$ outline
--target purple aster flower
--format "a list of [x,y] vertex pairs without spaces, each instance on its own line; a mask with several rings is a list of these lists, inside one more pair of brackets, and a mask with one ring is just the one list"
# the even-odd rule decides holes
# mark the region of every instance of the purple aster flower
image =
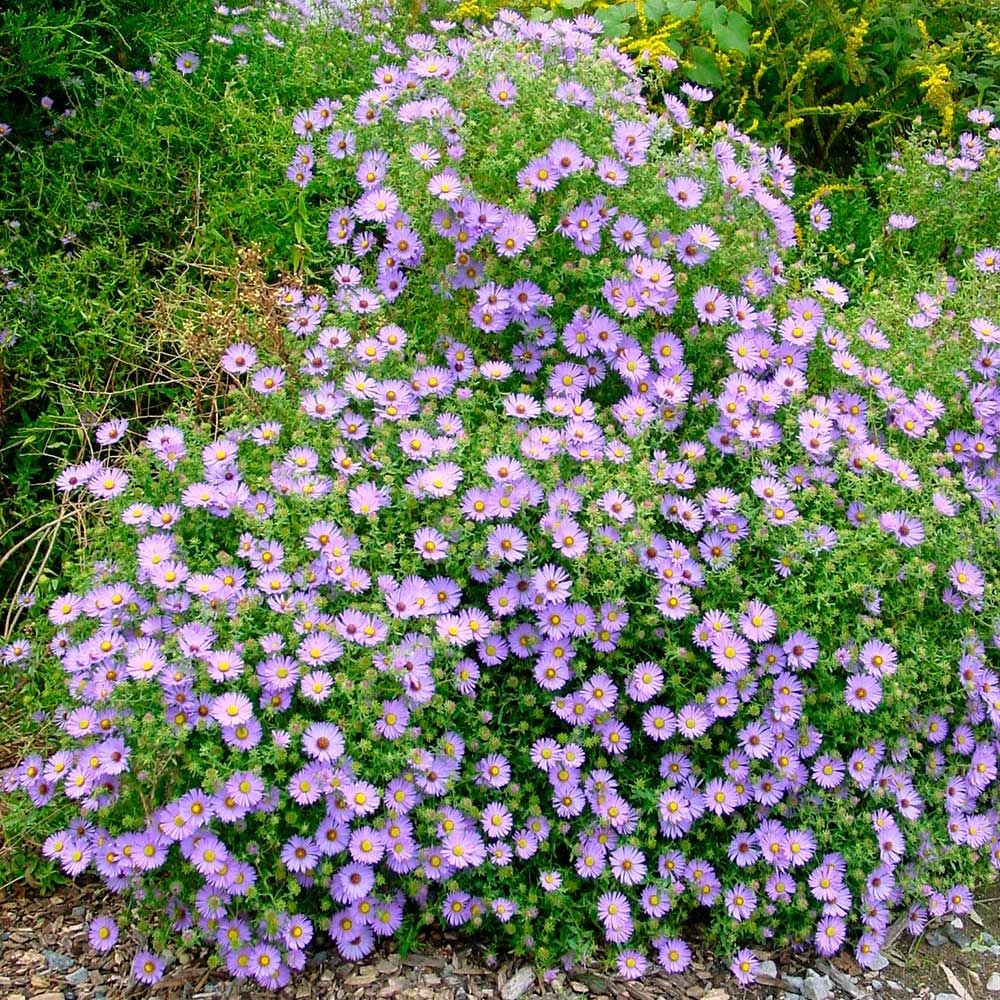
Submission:
[[493,234],[493,240],[496,252],[501,257],[514,257],[522,253],[534,240],[537,233],[535,225],[528,216],[521,214],[510,214],[505,219]]
[[876,677],[886,677],[895,673],[897,666],[897,655],[895,650],[887,643],[881,640],[869,640],[861,648],[858,655],[860,663],[865,670]]
[[413,537],[413,546],[423,559],[429,562],[441,561],[447,557],[449,546],[447,539],[435,529],[427,527],[416,530]]
[[175,64],[176,69],[183,75],[189,75],[195,72],[200,65],[200,57],[196,54],[192,52],[183,52],[176,57]]
[[292,837],[281,850],[281,863],[291,872],[311,872],[319,860],[319,852],[314,841],[305,837]]
[[132,973],[138,981],[146,985],[151,985],[156,983],[162,978],[164,970],[164,961],[150,951],[140,951],[134,957],[131,968]]
[[232,728],[247,724],[253,716],[253,705],[246,696],[236,692],[229,692],[214,698],[211,707],[211,716],[224,728]]
[[744,948],[737,951],[729,967],[740,986],[748,986],[754,983],[761,964],[751,949]]
[[663,970],[669,974],[677,974],[686,970],[691,961],[691,952],[689,947],[682,939],[661,939],[652,943],[657,949],[658,961]]
[[397,700],[391,700],[382,702],[382,714],[376,722],[374,727],[377,734],[387,740],[394,740],[403,735],[409,723],[410,713],[409,709],[403,701]]
[[511,79],[505,75],[498,75],[492,80],[488,89],[488,93],[491,99],[502,107],[506,108],[513,105],[518,92],[517,87]]
[[682,176],[669,179],[666,185],[666,192],[680,208],[687,209],[697,208],[701,203],[704,195],[704,188],[698,181],[690,177]]
[[647,870],[645,856],[636,848],[629,845],[620,845],[609,853],[608,858],[612,874],[616,880],[625,885],[636,885],[642,883],[645,878]]
[[846,935],[846,925],[843,919],[838,916],[829,915],[821,918],[817,925],[814,937],[815,946],[819,954],[828,957],[837,953],[844,942]]
[[606,930],[631,925],[631,909],[628,900],[621,892],[613,891],[601,894],[597,903],[597,914],[598,918]]
[[985,585],[983,574],[975,564],[965,560],[956,560],[949,568],[949,579],[956,590],[963,594],[973,597],[983,596]]
[[258,370],[254,375],[250,385],[256,392],[262,395],[271,394],[281,389],[285,381],[285,373],[280,367],[270,366]]
[[701,706],[691,703],[683,707],[677,714],[677,729],[680,735],[689,740],[694,740],[705,734],[711,724],[711,718]]
[[990,247],[986,247],[976,253],[973,258],[976,269],[984,273],[1000,273],[1000,250]]
[[878,678],[869,674],[858,674],[848,680],[845,692],[845,700],[849,707],[858,712],[869,714],[879,705],[882,699],[882,690]]
[[119,936],[119,929],[116,923],[111,917],[101,915],[90,922],[88,933],[88,939],[92,948],[99,952],[109,952],[115,945]]

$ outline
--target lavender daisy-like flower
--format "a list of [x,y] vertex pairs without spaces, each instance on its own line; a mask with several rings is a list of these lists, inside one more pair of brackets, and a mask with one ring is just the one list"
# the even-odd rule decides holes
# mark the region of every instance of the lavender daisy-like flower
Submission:
[[319,859],[319,854],[314,842],[310,839],[294,836],[284,846],[281,853],[281,861],[289,871],[299,873],[311,871]]
[[758,600],[752,600],[748,605],[747,609],[740,618],[740,626],[747,638],[754,642],[768,642],[777,632],[777,619],[775,613],[769,606]]
[[683,209],[693,209],[700,205],[704,196],[704,189],[700,183],[692,177],[681,176],[669,179],[666,184],[666,192],[676,204]]
[[499,75],[491,81],[488,91],[490,98],[500,106],[506,108],[513,105],[518,92],[517,88],[513,81],[508,77],[504,75]]
[[669,974],[678,974],[682,972],[691,964],[691,952],[689,947],[682,939],[673,939],[662,939],[658,942],[653,942],[657,949],[658,961],[663,970]]
[[882,700],[882,689],[877,677],[867,674],[859,674],[848,680],[845,692],[845,702],[854,710],[866,714],[872,713]]
[[744,948],[736,952],[729,967],[740,986],[748,986],[754,983],[761,964],[751,949]]
[[111,499],[123,494],[129,483],[129,477],[124,471],[116,468],[102,468],[90,478],[87,483],[88,490],[96,497],[100,499]]
[[879,678],[890,676],[896,671],[898,660],[896,651],[887,643],[881,640],[872,639],[864,643],[858,654],[859,661],[866,672]]
[[199,56],[192,52],[183,52],[176,57],[175,64],[176,69],[183,75],[189,75],[195,72],[200,65],[201,60]]
[[712,325],[717,325],[725,321],[729,314],[729,302],[727,296],[714,286],[702,286],[694,295],[693,304],[699,319]]
[[509,783],[511,775],[510,764],[504,756],[499,754],[491,754],[477,762],[476,769],[479,783],[485,786],[497,789],[505,787]]
[[232,728],[246,724],[253,716],[253,706],[249,699],[244,695],[237,692],[227,692],[213,699],[210,711],[211,716],[224,728]]
[[636,885],[641,883],[645,878],[647,870],[645,856],[636,848],[629,845],[620,845],[609,853],[608,860],[612,873],[616,880],[625,885]]
[[269,395],[280,390],[285,382],[285,374],[282,368],[274,366],[270,366],[261,369],[256,372],[251,382],[251,387],[258,393],[262,395]]
[[150,951],[140,951],[134,957],[131,968],[133,974],[138,981],[146,985],[152,985],[156,983],[162,978],[164,971],[164,964],[163,960]]
[[1000,250],[992,247],[985,247],[976,253],[973,259],[975,268],[983,273],[1000,273]]
[[843,919],[838,916],[829,915],[821,918],[817,925],[814,937],[814,941],[817,952],[823,956],[830,957],[838,952],[846,937],[846,925]]
[[682,708],[677,714],[677,730],[680,735],[689,740],[695,740],[706,733],[711,723],[711,718],[698,704],[690,703]]
[[449,550],[449,543],[441,533],[433,528],[426,527],[417,530],[413,537],[413,545],[415,549],[426,562],[437,562],[446,558]]
[[116,922],[112,918],[102,915],[91,921],[88,930],[88,939],[92,948],[99,952],[107,952],[113,949],[119,938],[119,929]]
[[410,713],[405,702],[398,700],[383,701],[381,717],[376,721],[374,728],[377,734],[387,740],[394,740],[403,735],[409,723]]
[[613,891],[601,894],[597,903],[597,914],[598,918],[606,930],[628,926],[631,924],[631,908],[627,899],[621,892]]
[[230,345],[223,354],[219,364],[225,372],[235,375],[243,374],[249,371],[256,365],[258,358],[257,352],[253,346],[242,342]]
[[956,590],[963,594],[973,597],[981,597],[985,590],[985,584],[984,577],[980,569],[974,564],[966,560],[957,560],[948,568],[949,579]]

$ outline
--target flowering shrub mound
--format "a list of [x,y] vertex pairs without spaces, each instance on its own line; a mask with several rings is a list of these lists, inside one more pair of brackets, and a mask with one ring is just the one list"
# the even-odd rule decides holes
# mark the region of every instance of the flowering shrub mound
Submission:
[[[487,930],[543,963],[605,954],[625,977],[687,967],[686,927],[701,914],[741,983],[754,979],[756,942],[809,940],[826,955],[849,942],[863,966],[875,959],[897,908],[917,934],[931,915],[966,912],[972,898],[960,880],[999,863],[997,763],[1000,681],[994,668],[997,325],[974,309],[994,279],[997,250],[918,300],[920,320],[889,331],[853,308],[844,289],[794,257],[793,163],[728,126],[694,130],[682,100],[667,98],[668,117],[647,113],[632,63],[603,43],[591,17],[539,26],[506,14],[477,37],[456,36],[446,22],[385,49],[371,89],[350,105],[326,98],[294,118],[298,147],[287,173],[303,213],[328,217],[328,240],[312,263],[333,269],[331,290],[282,288],[290,345],[280,360],[236,342],[220,360],[233,385],[223,428],[182,421],[152,429],[133,458],[113,465],[109,452],[130,433],[122,421],[100,427],[101,458],[63,471],[59,486],[105,500],[113,518],[76,589],[50,603],[46,639],[7,646],[7,662],[60,660],[72,696],[60,718],[66,749],[21,763],[7,780],[40,807],[70,801],[78,813],[43,848],[72,876],[91,870],[143,912],[167,915],[154,940],[214,943],[231,974],[277,988],[302,964],[311,938],[328,933],[345,959],[363,959],[381,939],[428,921]],[[955,323],[943,354],[966,371],[932,392],[907,362],[940,324]],[[162,974],[161,956],[141,951],[133,970],[145,982]],[[106,920],[92,929],[94,947],[113,947],[118,930]]]

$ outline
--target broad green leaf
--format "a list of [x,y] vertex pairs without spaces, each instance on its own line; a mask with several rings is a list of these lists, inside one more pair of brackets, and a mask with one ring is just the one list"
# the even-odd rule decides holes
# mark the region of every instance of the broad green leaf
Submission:
[[671,16],[679,20],[685,20],[693,16],[698,7],[697,0],[667,0],[667,8]]
[[655,25],[660,22],[667,8],[667,0],[645,0],[644,7],[645,15],[647,22],[651,25]]
[[722,78],[712,52],[700,46],[694,46],[690,51],[692,66],[688,74],[694,82],[705,86],[716,87],[722,84]]
[[566,9],[573,10],[580,8],[588,1],[586,0],[560,0],[559,6]]
[[739,7],[745,12],[747,16],[752,16],[752,4],[751,0],[737,0]]
[[627,35],[629,31],[629,19],[636,14],[635,3],[625,3],[601,9],[595,12],[595,16],[601,23],[604,28],[604,34],[611,39]]
[[700,9],[700,22],[702,27],[706,30],[711,30],[715,22],[717,15],[717,6],[713,0],[704,0]]
[[613,21],[604,25],[604,36],[609,39],[613,39],[629,35],[630,26],[628,22],[618,21]]
[[594,16],[603,26],[616,25],[620,24],[627,18],[620,7],[623,5],[615,5],[600,9],[594,12]]
[[723,23],[717,23],[713,28],[713,34],[723,49],[731,51],[738,51],[746,54],[749,50],[749,40],[751,29],[749,22],[737,11],[729,11],[727,20]]

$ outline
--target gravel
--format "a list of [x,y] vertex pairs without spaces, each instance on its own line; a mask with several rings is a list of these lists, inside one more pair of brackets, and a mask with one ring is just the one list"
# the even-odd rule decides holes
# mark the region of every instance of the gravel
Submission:
[[809,972],[805,977],[802,990],[802,996],[807,1000],[828,1000],[833,991],[831,979],[825,975],[818,975],[813,972]]

